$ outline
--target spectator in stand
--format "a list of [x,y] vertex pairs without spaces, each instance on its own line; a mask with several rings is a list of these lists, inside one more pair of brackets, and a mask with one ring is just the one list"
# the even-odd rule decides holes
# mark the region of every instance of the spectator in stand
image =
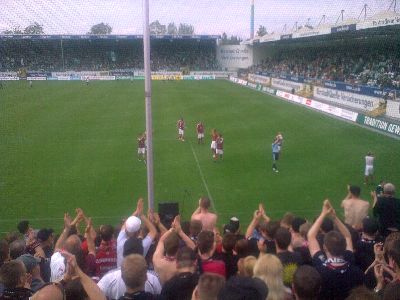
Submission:
[[237,237],[234,233],[230,233],[228,232],[224,234],[221,244],[217,246],[214,257],[216,260],[220,260],[224,262],[226,267],[226,271],[227,279],[236,274],[238,269],[237,270],[238,257],[233,251],[236,244],[237,238]]
[[295,272],[293,278],[292,289],[296,300],[317,300],[321,289],[322,280],[320,274],[316,270],[316,269],[310,266],[300,266]]
[[248,256],[244,258],[240,258],[238,261],[238,275],[240,276],[249,277],[253,277],[253,272],[255,264],[257,260],[256,257],[252,256]]
[[190,247],[184,247],[179,249],[177,255],[176,264],[177,274],[167,281],[162,287],[161,296],[163,300],[173,300],[177,299],[184,300],[190,300],[193,292],[198,282],[199,278],[198,274],[196,270],[197,259],[196,254]]
[[29,279],[24,264],[20,261],[14,260],[4,263],[0,268],[0,282],[4,285],[4,289],[2,295],[0,295],[0,299],[3,300],[9,299],[12,300],[16,299],[21,300],[28,300],[33,293],[30,289]]
[[172,228],[162,235],[159,241],[156,249],[153,255],[153,262],[154,268],[160,279],[162,285],[176,274],[177,270],[176,257],[179,247],[179,242],[181,238],[189,248],[194,249],[195,245],[193,241],[181,230],[180,219],[179,215],[175,217],[172,226]]
[[62,280],[65,286],[65,300],[107,300],[104,294],[90,277],[83,272],[78,263],[75,256],[67,251],[63,251],[62,254],[66,261],[66,271],[63,276]]
[[367,289],[366,287],[361,286],[356,288],[355,288],[351,291],[349,296],[345,299],[348,300],[379,300],[380,298],[377,294],[372,291]]
[[143,253],[145,257],[149,249],[157,234],[157,229],[143,213],[143,199],[141,198],[137,201],[137,206],[135,211],[124,223],[118,236],[117,243],[117,266],[121,265],[123,257],[123,249],[125,241],[130,237],[137,237],[141,235],[141,230],[140,232],[142,221],[149,232],[144,236],[142,241],[143,245],[144,253]]
[[[351,289],[355,287],[363,284],[364,279],[364,275],[360,269],[354,265],[353,246],[350,232],[344,224],[340,221],[330,203],[329,200],[325,200],[323,206],[321,214],[314,223],[308,233],[309,250],[313,260],[313,265],[321,275],[322,279],[321,299],[344,299],[348,296]],[[327,216],[331,216],[339,231],[330,231],[324,236],[323,245],[323,252],[317,239],[317,235],[323,221]]]
[[299,266],[303,263],[301,255],[299,253],[290,251],[288,250],[291,243],[291,235],[288,229],[284,228],[285,227],[280,227],[277,231],[275,235],[276,253],[277,256],[280,260],[283,266],[284,270],[284,282],[286,286],[290,287],[292,282],[293,275],[297,268]]
[[6,262],[10,260],[10,249],[8,243],[4,240],[0,240],[0,267]]
[[[124,295],[126,291],[126,287],[121,274],[121,269],[117,268],[108,272],[108,273],[104,275],[98,283],[98,286],[109,299],[117,299]],[[133,254],[137,254],[143,256],[143,247],[142,240],[136,237],[131,237],[125,242],[123,252],[124,257],[129,256]],[[161,285],[158,278],[151,272],[147,270],[147,279],[145,283],[145,291],[150,293],[156,295],[161,293]]]
[[192,215],[191,220],[197,220],[201,221],[202,225],[202,230],[204,230],[213,231],[216,225],[217,221],[217,215],[208,211],[211,205],[211,201],[206,197],[201,197],[199,200],[199,204],[198,208],[194,211]]
[[378,219],[380,233],[385,237],[387,236],[392,232],[400,230],[400,200],[395,197],[395,186],[391,183],[385,183],[384,188],[383,194],[381,197],[377,197],[376,193],[372,192],[371,194],[373,198],[373,211],[374,217]]
[[189,237],[196,243],[197,242],[197,238],[198,234],[202,231],[202,222],[199,220],[198,220],[195,219],[190,221],[190,225],[189,229],[190,233]]
[[[377,281],[377,285],[375,289],[376,292],[380,292],[383,288],[383,299],[387,300],[394,299],[398,299],[400,294],[400,240],[395,240],[387,251],[387,255],[389,263],[388,265],[384,264],[377,264],[374,266],[374,270]],[[393,279],[387,286],[384,277],[384,272],[387,272],[391,274]]]
[[291,294],[289,289],[285,288],[283,281],[283,266],[279,259],[274,255],[270,254],[260,255],[254,267],[254,277],[258,278],[264,281],[268,288],[268,296],[265,300],[273,300],[278,299],[287,300],[292,299]]
[[369,206],[369,202],[359,198],[361,191],[360,187],[352,185],[347,186],[348,193],[345,199],[342,201],[341,206],[344,210],[345,219],[345,223],[351,226],[356,230],[360,230],[362,227],[362,222],[368,214]]
[[24,265],[27,273],[31,279],[30,285],[30,289],[34,292],[35,292],[41,288],[45,283],[41,277],[40,263],[40,259],[35,257],[30,254],[24,254],[19,257],[15,260],[21,261]]
[[50,267],[50,259],[54,252],[54,231],[51,229],[42,229],[38,231],[37,235],[37,239],[45,255],[41,262],[40,268],[41,270],[41,275],[43,279],[46,283],[50,281],[51,274]]
[[219,275],[212,273],[207,273],[200,276],[198,284],[194,290],[192,296],[192,300],[217,300],[219,294],[225,283],[225,278]]
[[268,293],[268,289],[264,281],[258,278],[247,277],[237,276],[232,276],[226,283],[221,290],[219,294],[218,300],[266,300]]
[[147,278],[147,264],[143,256],[138,254],[132,254],[124,257],[121,267],[121,276],[126,286],[126,291],[123,296],[120,297],[119,300],[148,300],[157,299],[154,295],[150,293],[145,291],[145,285]]
[[[64,214],[64,229],[56,242],[54,254],[52,256],[50,261],[51,277],[51,281],[59,281],[64,275],[66,271],[66,268],[64,256],[62,254],[64,250],[72,254],[77,261],[79,266],[88,276],[95,276],[96,264],[95,266],[96,256],[95,243],[96,233],[93,228],[92,223],[90,218],[86,218],[82,210],[77,208],[77,215],[73,222],[68,214]],[[85,236],[88,249],[86,256],[82,249],[82,243],[80,237],[74,233],[70,235],[68,234],[77,230],[73,227],[82,219],[84,219],[86,223]]]
[[[367,217],[363,220],[362,225],[361,238],[355,245],[354,249],[356,266],[357,264],[363,272],[366,272],[369,266],[374,262],[375,256],[374,248],[376,244],[383,241],[382,237],[379,236],[378,231],[378,225],[375,219]],[[369,288],[374,288],[376,284],[373,272],[367,272],[365,279],[365,285]]]
[[31,298],[31,300],[65,300],[66,298],[64,287],[59,283],[53,283],[44,286],[34,294]]
[[14,241],[9,245],[10,257],[11,259],[15,259],[22,255],[26,253],[26,245],[25,240],[19,239]]
[[97,250],[96,255],[96,276],[101,279],[107,272],[117,267],[117,253],[116,248],[117,244],[115,239],[113,238],[114,230],[113,226],[109,225],[101,225],[99,234],[101,239],[100,244]]
[[198,236],[198,244],[197,244],[199,260],[198,261],[198,265],[200,273],[208,272],[206,270],[212,270],[216,269],[220,271],[220,274],[226,277],[226,267],[224,262],[220,260],[216,259],[215,252],[216,246],[214,233],[210,231],[202,231]]
[[265,246],[266,250],[263,250],[267,253],[276,253],[275,243],[274,238],[276,231],[280,226],[279,222],[275,222],[270,220],[270,218],[266,215],[265,210],[262,204],[259,204],[258,210],[254,212],[252,221],[250,223],[246,231],[245,237],[250,241],[250,244],[253,244],[255,242],[262,244],[263,248]]

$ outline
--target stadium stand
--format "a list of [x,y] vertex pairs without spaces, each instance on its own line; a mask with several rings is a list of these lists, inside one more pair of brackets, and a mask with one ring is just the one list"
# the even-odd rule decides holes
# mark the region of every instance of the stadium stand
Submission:
[[[235,299],[342,299],[358,292],[360,285],[370,289],[363,292],[373,295],[372,289],[381,299],[398,299],[393,297],[399,288],[400,262],[399,258],[400,200],[395,198],[395,186],[388,182],[376,193],[372,194],[372,206],[376,220],[369,217],[363,219],[361,227],[356,227],[343,223],[328,200],[324,201],[321,213],[314,222],[286,213],[282,220],[273,220],[268,216],[263,204],[259,204],[243,236],[238,218],[231,218],[221,234],[217,226],[211,231],[203,229],[194,239],[189,231],[181,225],[180,215],[176,217],[169,229],[164,227],[157,213],[150,212],[145,216],[143,199],[139,199],[133,215],[117,226],[114,235],[112,225],[102,225],[95,229],[90,218],[79,208],[73,221],[69,214],[64,214],[64,229],[55,240],[53,230],[44,228],[38,231],[31,227],[29,221],[23,220],[17,226],[19,233],[9,233],[5,239],[0,241],[0,299],[43,299],[47,293],[54,293],[51,299],[106,299],[106,295],[120,299],[136,299],[132,295],[140,294],[145,299],[183,299],[204,299],[203,292],[210,299],[226,299],[235,295]],[[170,265],[168,279],[161,280],[156,267],[161,261],[165,266]],[[124,253],[121,270],[117,269],[117,255]],[[110,272],[105,274],[95,272],[106,263]],[[249,260],[253,261],[243,273],[243,269]],[[50,279],[42,277],[43,273],[52,275]],[[27,280],[27,271],[35,281]],[[387,226],[388,212],[392,222]],[[203,208],[199,205],[195,212],[201,212]],[[357,214],[357,208],[353,206],[354,211],[348,213]],[[158,250],[165,247],[165,255]],[[58,288],[51,291],[49,284]],[[107,247],[107,260],[103,253]],[[80,233],[81,223],[85,229]],[[162,259],[156,259],[156,252]],[[254,272],[254,277],[246,275]],[[192,216],[194,223],[199,222]],[[351,197],[345,201],[353,201]]]
[[321,80],[328,80],[339,81],[354,84],[358,84],[390,88],[400,88],[400,38],[398,34],[391,35],[390,39],[384,31],[378,35],[365,34],[365,35],[360,34],[348,36],[340,36],[340,38],[330,37],[328,39],[318,38],[294,41],[290,42],[277,42],[264,46],[263,51],[269,55],[260,63],[253,66],[250,70],[252,72],[260,72],[267,71],[278,75],[282,74],[294,76],[299,76]]
[[[143,44],[141,39],[120,40],[116,39],[81,39],[77,38],[65,40],[53,38],[49,39],[5,39],[0,44],[0,72],[18,71],[22,68],[32,71],[50,72],[57,71],[105,71],[119,69],[130,69],[143,70]],[[216,50],[215,39],[206,39],[202,40],[194,39],[181,40],[171,39],[152,40],[151,58],[152,56],[151,66],[153,71],[181,71],[182,67],[192,70],[218,70],[218,65],[216,61]]]

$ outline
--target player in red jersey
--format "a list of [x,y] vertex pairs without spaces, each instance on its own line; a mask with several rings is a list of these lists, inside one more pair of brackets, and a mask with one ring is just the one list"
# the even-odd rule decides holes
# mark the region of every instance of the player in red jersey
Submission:
[[216,144],[217,146],[216,142],[218,137],[218,133],[217,133],[216,129],[212,129],[211,134],[211,149],[213,157],[214,158],[216,158],[216,147],[217,149]]
[[197,135],[198,139],[198,144],[204,144],[204,126],[202,122],[200,121],[196,126]]
[[138,153],[138,160],[140,161],[144,161],[146,164],[146,137],[145,133],[144,133],[140,135],[139,134],[137,139],[138,143],[138,150],[137,155]]
[[184,131],[185,123],[183,119],[184,118],[180,118],[177,123],[178,133],[178,139],[182,141],[184,141]]
[[216,142],[216,155],[214,157],[215,161],[218,157],[218,159],[222,159],[223,157],[223,148],[224,140],[222,134],[219,134],[217,139]]

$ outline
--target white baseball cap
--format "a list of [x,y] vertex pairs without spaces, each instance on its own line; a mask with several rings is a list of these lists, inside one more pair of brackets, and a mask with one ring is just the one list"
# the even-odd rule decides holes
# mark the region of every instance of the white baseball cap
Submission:
[[125,227],[127,232],[134,233],[138,231],[139,231],[141,225],[141,221],[138,217],[134,216],[130,216],[126,221],[125,223]]

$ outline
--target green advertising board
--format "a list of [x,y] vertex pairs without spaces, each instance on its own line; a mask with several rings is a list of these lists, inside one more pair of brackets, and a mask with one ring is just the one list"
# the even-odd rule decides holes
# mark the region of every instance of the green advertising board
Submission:
[[361,125],[377,129],[377,130],[382,131],[394,136],[399,137],[400,137],[400,123],[396,123],[392,121],[383,120],[378,118],[367,116],[362,114],[358,114],[357,120],[356,122]]

